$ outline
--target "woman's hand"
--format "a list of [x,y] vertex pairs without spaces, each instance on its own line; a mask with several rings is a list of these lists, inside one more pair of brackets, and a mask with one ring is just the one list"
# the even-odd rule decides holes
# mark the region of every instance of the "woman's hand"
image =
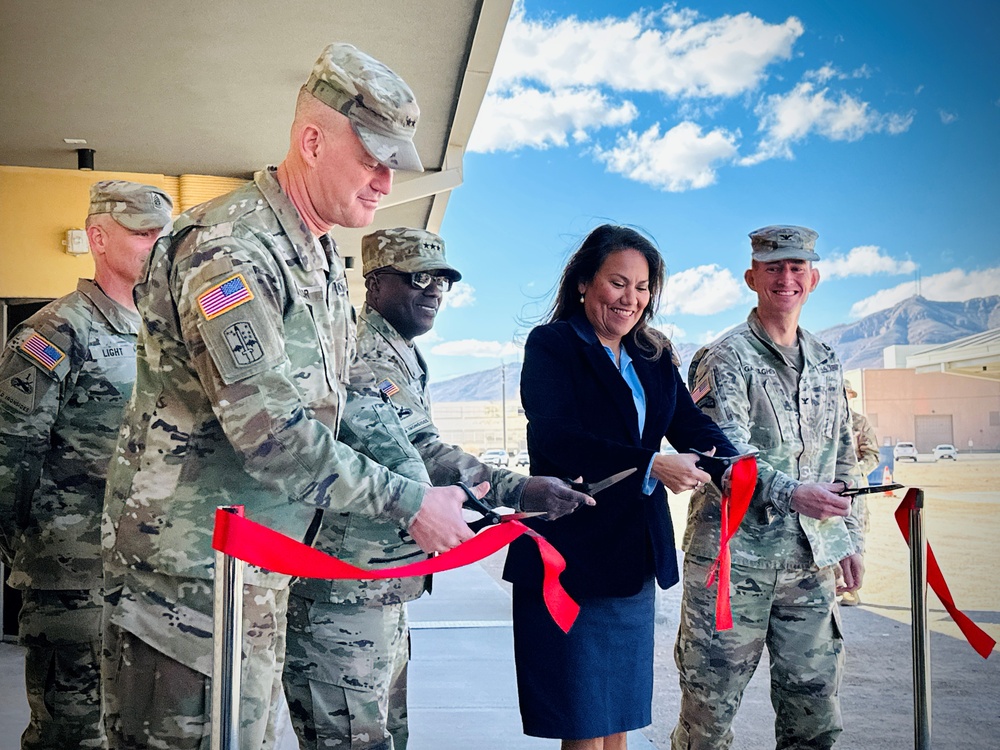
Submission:
[[651,471],[651,475],[662,483],[672,492],[676,494],[698,488],[703,484],[711,481],[711,476],[696,466],[699,456],[691,453],[682,454],[658,454],[654,456]]

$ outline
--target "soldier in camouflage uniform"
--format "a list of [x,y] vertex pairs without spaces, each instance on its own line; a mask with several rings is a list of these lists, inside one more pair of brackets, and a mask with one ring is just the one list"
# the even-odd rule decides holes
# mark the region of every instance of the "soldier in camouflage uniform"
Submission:
[[[328,231],[334,226],[361,227],[370,223],[381,198],[390,191],[393,168],[421,170],[412,139],[419,112],[410,88],[386,66],[347,44],[332,44],[324,50],[298,97],[288,153],[281,165],[258,172],[250,183],[181,215],[171,235],[156,244],[136,293],[143,324],[138,342],[136,387],[126,412],[108,482],[102,531],[107,587],[104,627],[104,694],[110,747],[209,748],[214,554],[211,544],[215,506],[241,504],[250,518],[310,544],[324,509],[380,517],[430,552],[445,551],[473,535],[460,514],[464,493],[457,487],[431,488],[420,458],[407,441],[393,410],[381,400],[370,370],[356,358],[355,326],[342,260]],[[275,740],[275,719],[283,697],[281,682],[289,577],[250,566],[245,570],[240,748],[271,747]],[[348,387],[366,406],[359,411],[385,467],[338,441]]]
[[[866,416],[852,409],[849,402],[858,396],[849,381],[844,379],[845,394],[848,400],[855,451],[863,484],[867,485],[867,477],[879,464],[880,458],[877,435]],[[843,575],[838,566],[837,575],[839,596],[837,601],[846,606],[856,606],[861,603],[859,588],[851,590],[844,588]],[[868,495],[859,495],[854,500],[859,514],[863,520],[864,530],[867,536],[870,525],[869,510],[867,506]]]
[[94,183],[86,228],[95,266],[94,280],[80,280],[76,291],[49,304],[16,329],[0,356],[0,558],[10,569],[9,585],[23,591],[23,605],[19,615],[19,639],[26,648],[25,677],[31,719],[21,739],[21,748],[93,748],[105,746],[100,718],[99,674],[101,595],[100,521],[107,467],[135,376],[135,343],[139,322],[131,292],[144,260],[171,215],[172,200],[159,188],[119,180]]
[[706,575],[719,549],[720,495],[710,484],[692,495],[684,539],[685,561],[681,620],[675,652],[682,692],[680,716],[671,738],[673,750],[716,750],[732,746],[731,726],[745,688],[766,645],[771,659],[771,695],[776,714],[777,749],[818,750],[831,747],[842,730],[839,695],[844,655],[833,568],[839,561],[849,588],[861,585],[863,532],[856,506],[838,493],[859,480],[840,364],[831,348],[797,326],[801,309],[820,278],[813,266],[816,232],[802,227],[770,226],[751,233],[753,261],[744,278],[759,300],[746,322],[695,355],[688,375],[694,401],[713,419],[741,452],[758,450],[758,482],[744,521],[731,543],[733,629],[717,632],[714,625],[715,589],[706,588]]
[[[287,660],[284,677],[291,715],[303,748],[405,750],[408,734],[406,716],[406,669],[410,647],[405,604],[429,589],[430,577],[366,581],[301,579],[294,583],[289,606]],[[594,502],[554,477],[530,477],[483,464],[457,447],[443,442],[431,419],[426,363],[412,339],[431,330],[444,295],[462,275],[445,261],[444,241],[437,235],[420,229],[399,228],[375,231],[362,239],[363,270],[367,292],[358,327],[358,353],[374,372],[378,387],[395,409],[408,438],[419,451],[434,484],[490,482],[489,505],[544,511],[554,518],[573,511],[580,502]],[[354,564],[373,569],[412,562],[423,557],[422,550],[391,523],[354,513],[328,514],[316,547]],[[356,424],[354,401],[343,418],[347,425]]]

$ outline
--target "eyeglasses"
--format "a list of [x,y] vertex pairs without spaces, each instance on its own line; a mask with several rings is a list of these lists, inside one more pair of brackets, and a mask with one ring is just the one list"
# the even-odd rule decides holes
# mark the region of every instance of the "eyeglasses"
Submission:
[[453,282],[450,276],[439,274],[434,274],[422,271],[418,272],[408,273],[391,270],[379,270],[379,274],[397,275],[408,278],[410,284],[413,288],[423,290],[428,288],[433,283],[443,292],[449,292],[452,288]]

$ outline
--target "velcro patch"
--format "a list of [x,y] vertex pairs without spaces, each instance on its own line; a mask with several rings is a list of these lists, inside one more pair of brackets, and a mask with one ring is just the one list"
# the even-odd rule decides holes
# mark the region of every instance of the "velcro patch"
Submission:
[[691,393],[691,397],[693,402],[697,403],[709,393],[710,389],[710,382],[708,377],[704,377],[701,381],[697,383],[695,388]]
[[254,296],[242,274],[236,274],[203,292],[197,299],[199,309],[206,320],[211,320],[243,304],[252,300]]
[[390,398],[394,395],[399,392],[399,388],[389,379],[385,379],[377,384],[378,389],[382,392],[385,397]]
[[36,393],[36,385],[37,369],[30,366],[3,379],[0,383],[0,403],[21,414],[29,414],[34,410]]
[[224,336],[236,363],[240,367],[250,366],[264,357],[264,350],[250,321],[241,321],[225,329]]
[[33,332],[18,348],[50,372],[65,358],[66,354],[38,333]]

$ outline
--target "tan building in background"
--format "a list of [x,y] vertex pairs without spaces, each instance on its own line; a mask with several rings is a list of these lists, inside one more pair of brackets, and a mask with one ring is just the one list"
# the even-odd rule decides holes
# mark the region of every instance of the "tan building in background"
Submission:
[[907,347],[904,355],[907,368],[900,367],[899,346],[886,350],[886,369],[853,370],[845,373],[858,394],[851,407],[867,416],[882,443],[892,445],[901,440],[913,442],[920,453],[929,453],[938,444],[953,444],[960,451],[1000,451],[1000,329],[995,329],[939,346],[931,347]]

